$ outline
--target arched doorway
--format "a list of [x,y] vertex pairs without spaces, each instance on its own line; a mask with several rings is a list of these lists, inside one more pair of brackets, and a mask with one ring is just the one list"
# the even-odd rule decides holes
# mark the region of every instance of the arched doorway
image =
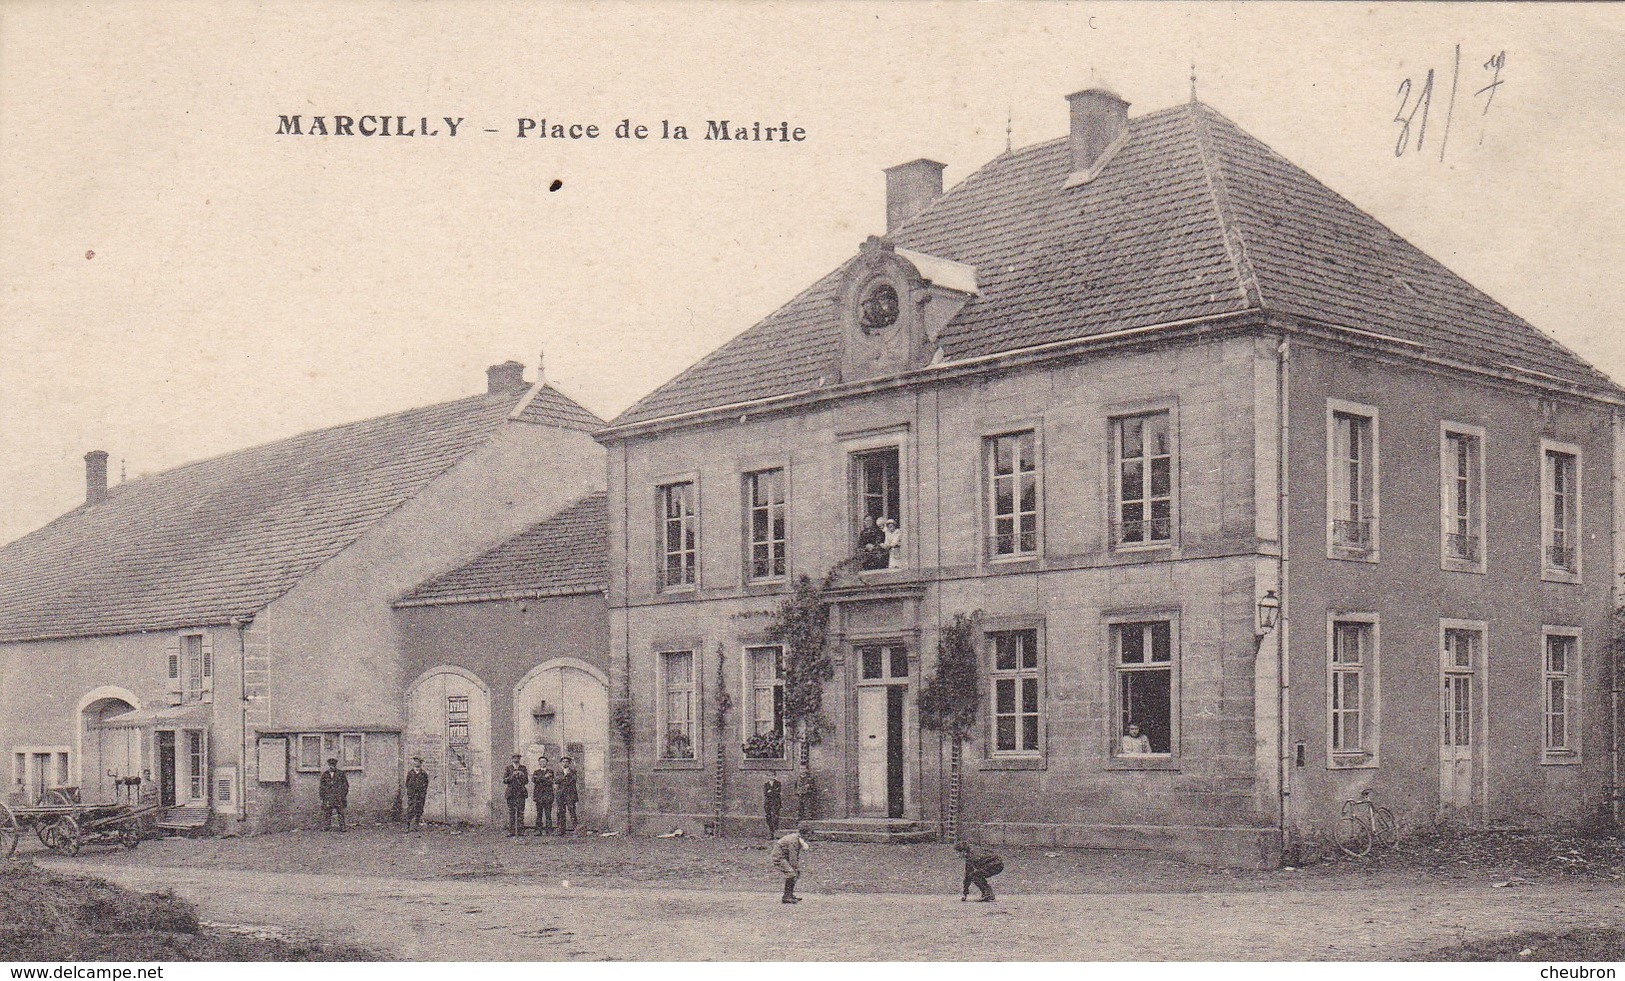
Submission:
[[602,671],[587,662],[572,658],[558,658],[544,663],[531,670],[514,688],[514,744],[530,766],[544,751],[556,767],[564,755],[572,756],[579,772],[580,802],[577,809],[582,819],[599,823],[607,813],[606,772],[608,732],[608,680]]
[[106,687],[93,690],[80,699],[78,709],[78,783],[81,799],[87,802],[111,802],[117,799],[119,778],[141,776],[146,768],[143,750],[144,729],[136,725],[119,725],[118,718],[137,709],[139,704],[135,696],[124,689]]
[[424,816],[431,821],[485,824],[491,819],[491,780],[490,698],[487,687],[475,674],[459,667],[443,666],[427,671],[414,682],[408,692],[405,757],[422,756],[430,779]]

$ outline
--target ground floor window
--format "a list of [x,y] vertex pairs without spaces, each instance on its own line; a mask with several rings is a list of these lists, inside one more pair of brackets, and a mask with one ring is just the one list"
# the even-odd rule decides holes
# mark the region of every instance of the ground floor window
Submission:
[[1578,757],[1578,733],[1574,716],[1579,653],[1579,632],[1550,627],[1545,629],[1543,675],[1544,718],[1542,750],[1546,762],[1568,762]]
[[70,785],[71,767],[70,751],[64,747],[18,747],[13,750],[13,792],[28,803],[32,803],[49,790]]
[[746,733],[742,749],[745,756],[754,759],[780,759],[784,757],[785,747],[783,719],[784,695],[782,664],[782,648],[776,646],[747,647],[745,656],[747,702],[746,707]]
[[1376,627],[1374,620],[1345,617],[1331,620],[1328,660],[1328,740],[1332,765],[1358,765],[1371,762],[1376,757],[1377,718],[1377,660]]
[[663,697],[661,701],[662,715],[660,722],[663,734],[660,755],[662,759],[681,760],[696,760],[695,732],[694,728],[696,695],[695,657],[692,651],[661,652],[659,659]]
[[1037,630],[1027,629],[995,632],[988,635],[992,656],[992,702],[994,725],[994,752],[1001,754],[1034,754],[1040,751],[1041,690],[1040,684]]
[[1114,747],[1117,756],[1171,755],[1177,739],[1176,689],[1173,621],[1163,620],[1115,623],[1111,627],[1117,729]]

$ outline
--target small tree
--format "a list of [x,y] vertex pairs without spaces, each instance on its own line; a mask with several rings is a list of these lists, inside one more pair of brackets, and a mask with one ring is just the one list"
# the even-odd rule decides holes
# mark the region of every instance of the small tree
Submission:
[[981,700],[976,639],[980,631],[981,611],[968,614],[959,613],[940,631],[937,661],[934,672],[923,687],[918,698],[918,708],[921,727],[946,736],[951,744],[949,798],[946,833],[957,840],[962,781],[963,744],[972,738]]
[[803,771],[809,766],[810,746],[819,741],[829,724],[822,711],[823,686],[834,677],[834,666],[827,647],[829,605],[824,594],[831,581],[827,576],[823,584],[816,584],[805,574],[798,578],[791,594],[783,600],[767,632],[769,639],[784,646],[784,700],[783,717],[799,748],[799,762]]
[[713,720],[715,755],[715,775],[713,809],[714,833],[717,837],[723,837],[726,800],[725,737],[728,715],[733,703],[727,688],[727,676],[725,667],[726,649],[719,641],[716,648],[717,675],[715,688]]
[[632,830],[634,769],[633,762],[635,728],[630,687],[630,676],[629,671],[624,677],[622,692],[611,713],[610,725],[616,736],[620,741],[624,750],[626,765],[626,817],[628,834]]

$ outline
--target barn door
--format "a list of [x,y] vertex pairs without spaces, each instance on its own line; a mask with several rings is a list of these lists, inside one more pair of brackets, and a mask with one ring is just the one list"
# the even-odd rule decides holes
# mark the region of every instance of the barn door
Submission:
[[414,684],[408,696],[406,757],[421,756],[431,779],[425,803],[425,818],[446,823],[486,824],[491,820],[490,714],[488,693],[478,678],[464,670],[449,667],[430,671]]

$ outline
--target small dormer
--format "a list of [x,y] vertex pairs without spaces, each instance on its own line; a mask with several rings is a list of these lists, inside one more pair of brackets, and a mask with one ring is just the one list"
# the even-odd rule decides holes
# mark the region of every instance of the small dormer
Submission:
[[836,300],[842,339],[841,381],[847,382],[898,374],[929,364],[939,356],[938,341],[944,328],[977,292],[975,267],[898,247],[888,238],[870,237],[849,264]]

